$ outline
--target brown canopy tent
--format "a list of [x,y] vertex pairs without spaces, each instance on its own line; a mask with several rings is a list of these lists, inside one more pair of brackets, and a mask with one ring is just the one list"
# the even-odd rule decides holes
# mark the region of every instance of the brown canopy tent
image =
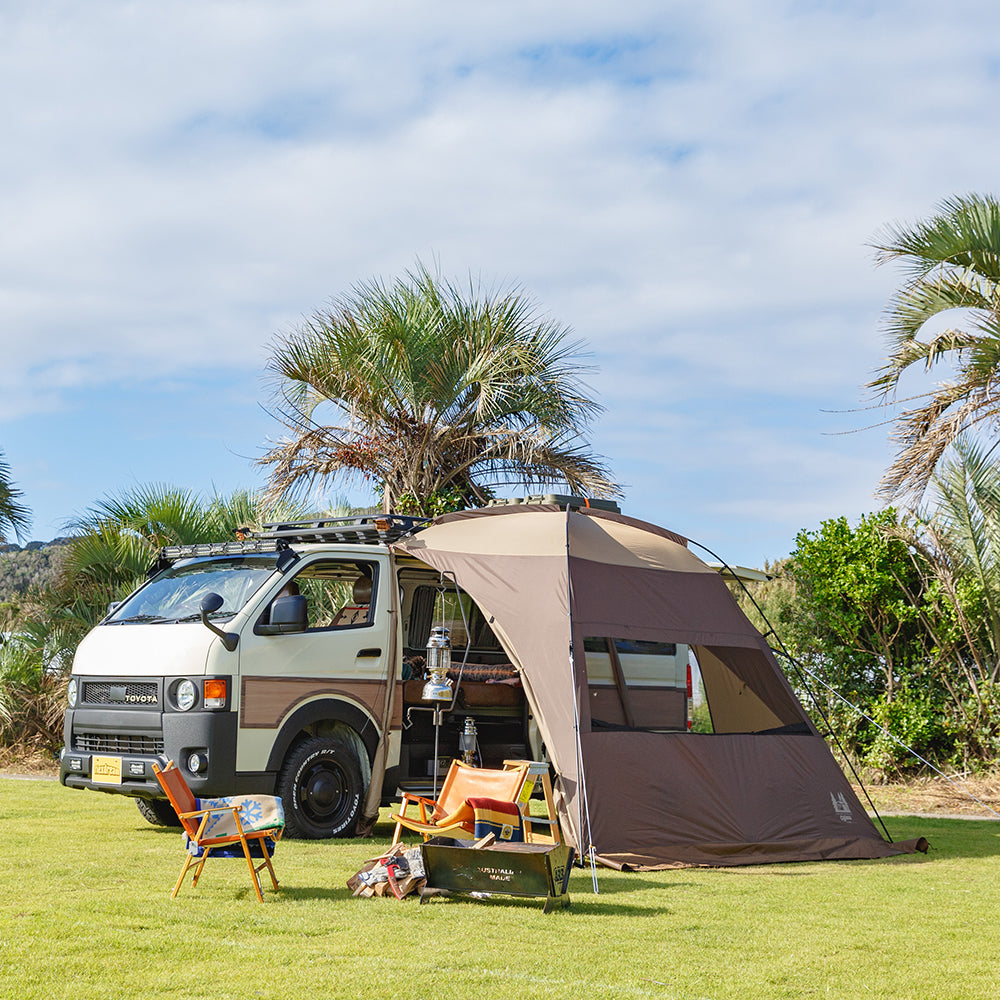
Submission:
[[[593,509],[567,510],[541,505],[503,507],[447,515],[395,547],[448,574],[477,602],[519,673],[556,773],[561,821],[572,844],[613,868],[649,869],[686,865],[731,865],[840,858],[879,858],[914,850],[915,842],[888,844],[879,834],[785,678],[765,640],[742,613],[719,574],[690,552],[685,538],[644,522]],[[671,692],[665,686],[629,684],[617,666],[618,688],[590,683],[587,652],[607,647],[607,656],[617,665],[614,649],[629,643],[649,650],[687,645],[697,658],[713,723],[711,735],[662,728]]]

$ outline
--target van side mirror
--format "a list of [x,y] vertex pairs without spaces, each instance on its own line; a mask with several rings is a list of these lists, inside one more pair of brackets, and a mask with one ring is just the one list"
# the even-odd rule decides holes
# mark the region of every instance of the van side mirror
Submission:
[[228,633],[219,628],[208,620],[208,615],[219,610],[225,602],[222,596],[216,593],[208,593],[203,596],[200,605],[200,615],[202,624],[214,633],[220,637],[226,649],[231,652],[236,649],[239,637],[237,633]]
[[220,609],[224,603],[222,596],[216,593],[206,593],[202,599],[200,605],[201,611],[210,614]]
[[258,633],[264,635],[272,635],[304,632],[308,625],[308,608],[307,599],[301,595],[289,595],[276,598],[271,606],[268,624],[260,624],[257,629]]

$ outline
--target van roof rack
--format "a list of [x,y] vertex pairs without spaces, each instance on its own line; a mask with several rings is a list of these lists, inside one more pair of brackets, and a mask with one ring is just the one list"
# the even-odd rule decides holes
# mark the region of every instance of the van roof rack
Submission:
[[[236,540],[216,542],[166,546],[162,548],[157,566],[161,568],[179,559],[278,552],[292,544],[335,542],[353,544],[389,544],[420,530],[431,522],[433,518],[394,514],[369,514],[359,516],[325,517],[264,523],[261,530],[235,529]],[[572,508],[591,507],[620,514],[617,502],[569,495],[547,494],[517,498],[491,500],[488,506],[541,504]]]
[[276,540],[241,539],[236,541],[198,543],[164,546],[160,551],[161,562],[169,563],[181,559],[216,556],[241,555],[260,553],[264,554],[277,552],[281,546]]
[[297,521],[272,522],[264,524],[261,532],[247,532],[247,539],[283,541],[287,544],[332,541],[359,544],[386,544],[419,530],[431,522],[432,518],[390,514],[320,518]]
[[381,514],[373,515],[331,518],[315,518],[307,520],[265,523],[259,532],[248,529],[235,529],[236,540],[165,546],[160,550],[159,558],[152,569],[159,570],[180,559],[220,556],[276,553],[296,543],[341,542],[356,544],[387,544],[418,530],[430,522],[431,518]]

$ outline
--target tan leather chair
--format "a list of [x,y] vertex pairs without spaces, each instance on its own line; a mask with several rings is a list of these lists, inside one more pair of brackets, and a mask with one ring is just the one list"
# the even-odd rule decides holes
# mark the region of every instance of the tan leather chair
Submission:
[[[455,759],[451,765],[436,801],[408,792],[403,793],[401,810],[390,817],[396,822],[393,844],[398,843],[404,828],[420,833],[425,840],[433,836],[461,830],[473,835],[475,827],[475,814],[468,798],[486,798],[517,804],[528,772],[527,765],[501,770],[470,767]],[[417,807],[419,817],[407,813],[411,806]]]

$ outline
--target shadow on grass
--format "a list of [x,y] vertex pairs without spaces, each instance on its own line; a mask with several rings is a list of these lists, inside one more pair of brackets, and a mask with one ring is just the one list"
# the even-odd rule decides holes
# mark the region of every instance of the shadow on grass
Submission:
[[[600,895],[633,894],[639,891],[654,891],[661,892],[666,889],[698,888],[695,882],[677,880],[674,876],[683,875],[684,869],[674,869],[662,873],[656,878],[643,877],[642,873],[621,873],[616,870],[597,868],[597,878]],[[591,879],[589,869],[575,869],[573,888],[577,892],[591,890]],[[581,881],[586,878],[586,882]]]
[[340,901],[351,897],[351,892],[346,888],[311,886],[291,886],[285,883],[281,883],[281,888],[274,895],[283,899],[298,901]]
[[[604,900],[603,892],[598,896],[588,892],[570,892],[570,906],[554,909],[545,919],[558,919],[559,915],[569,916],[600,915],[618,915],[632,917],[660,917],[674,913],[673,908],[661,905],[650,906],[634,903],[618,903]],[[496,894],[485,898],[478,898],[462,895],[454,895],[449,898],[433,898],[423,905],[424,909],[441,906],[460,907],[494,907],[502,909],[535,910],[541,912],[545,902],[544,898],[519,897]],[[412,904],[418,911],[421,905],[415,898]],[[411,904],[408,898],[403,904]]]

